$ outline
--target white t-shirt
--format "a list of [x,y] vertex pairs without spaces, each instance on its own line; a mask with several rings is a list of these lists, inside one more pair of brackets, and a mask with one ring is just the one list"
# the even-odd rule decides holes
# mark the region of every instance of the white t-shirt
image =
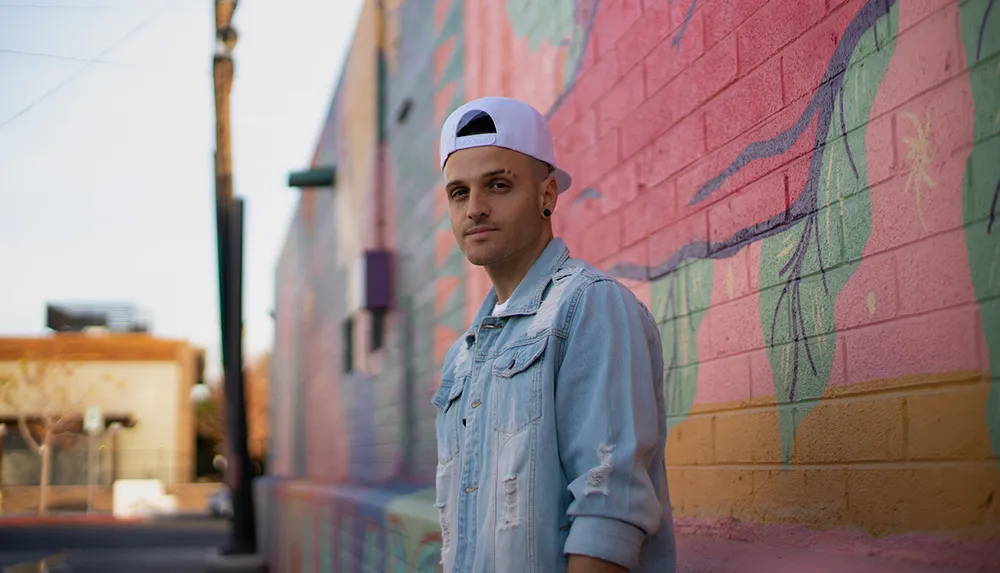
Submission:
[[504,311],[511,300],[509,299],[502,304],[497,303],[494,308],[491,314],[495,316]]

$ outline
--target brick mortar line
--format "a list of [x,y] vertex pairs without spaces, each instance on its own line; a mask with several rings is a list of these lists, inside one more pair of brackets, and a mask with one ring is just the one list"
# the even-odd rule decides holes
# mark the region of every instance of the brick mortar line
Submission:
[[729,408],[722,408],[714,410],[702,410],[688,414],[685,418],[701,418],[711,416],[732,416],[763,412],[770,412],[781,406],[815,405],[834,403],[846,403],[871,402],[874,395],[884,398],[903,398],[915,396],[922,396],[939,394],[933,390],[944,387],[968,389],[979,386],[988,387],[992,383],[980,377],[971,377],[950,381],[921,383],[899,387],[861,391],[847,395],[824,397],[790,403],[749,404],[745,407]]
[[708,471],[726,470],[739,471],[779,471],[814,470],[832,471],[855,470],[898,470],[974,468],[993,469],[997,467],[997,459],[977,460],[948,459],[940,461],[922,460],[900,461],[868,461],[825,463],[791,463],[771,462],[749,463],[689,464],[665,464],[667,471],[689,470]]

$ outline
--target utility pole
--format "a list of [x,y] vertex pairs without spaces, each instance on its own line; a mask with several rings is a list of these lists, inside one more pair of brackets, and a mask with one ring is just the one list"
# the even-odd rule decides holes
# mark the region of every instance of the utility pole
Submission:
[[232,53],[238,37],[231,22],[238,0],[215,0],[216,46],[213,63],[216,121],[216,143],[215,158],[217,235],[222,352],[229,456],[227,465],[226,478],[231,494],[233,511],[228,541],[219,551],[224,555],[238,555],[255,554],[257,549],[249,454],[247,447],[247,426],[242,359],[242,318],[243,200],[233,196],[229,101],[234,75]]

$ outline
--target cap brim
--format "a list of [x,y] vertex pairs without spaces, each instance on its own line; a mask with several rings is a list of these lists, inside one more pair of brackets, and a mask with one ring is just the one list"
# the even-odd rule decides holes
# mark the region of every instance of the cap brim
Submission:
[[553,178],[556,180],[558,187],[558,194],[562,194],[572,186],[572,177],[566,171],[557,168],[552,173]]

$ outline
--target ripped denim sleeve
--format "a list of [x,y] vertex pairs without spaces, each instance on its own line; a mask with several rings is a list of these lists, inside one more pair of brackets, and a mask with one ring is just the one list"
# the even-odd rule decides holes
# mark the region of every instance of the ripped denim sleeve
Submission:
[[567,512],[572,524],[564,550],[567,554],[582,554],[612,562],[627,568],[636,567],[643,539],[659,530],[663,509],[654,488],[650,471],[664,471],[652,463],[657,449],[662,447],[659,401],[654,394],[661,388],[656,382],[663,375],[660,345],[651,345],[647,333],[652,326],[645,310],[629,291],[615,281],[599,280],[582,288],[569,318],[568,333],[556,383],[556,410],[559,451],[573,499]]

